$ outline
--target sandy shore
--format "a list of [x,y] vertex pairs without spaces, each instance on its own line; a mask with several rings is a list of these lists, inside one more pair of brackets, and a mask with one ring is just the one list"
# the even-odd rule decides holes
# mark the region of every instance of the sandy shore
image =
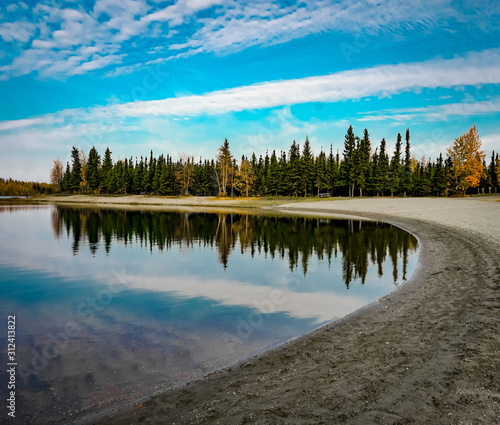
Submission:
[[267,208],[349,214],[395,223],[418,236],[421,247],[420,266],[407,284],[376,302],[340,320],[263,355],[152,399],[128,410],[117,412],[94,423],[105,424],[165,423],[172,424],[237,424],[250,423],[273,424],[424,424],[500,424],[500,201],[499,197],[456,199],[359,199],[271,205]]

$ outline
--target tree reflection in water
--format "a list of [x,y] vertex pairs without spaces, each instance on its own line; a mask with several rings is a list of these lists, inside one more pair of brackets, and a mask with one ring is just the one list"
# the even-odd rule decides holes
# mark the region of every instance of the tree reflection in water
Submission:
[[102,243],[108,254],[113,240],[128,244],[137,244],[152,251],[165,251],[174,245],[189,248],[196,246],[216,248],[220,262],[225,269],[228,265],[230,254],[238,249],[243,253],[249,251],[253,258],[256,254],[288,261],[290,270],[297,271],[299,265],[306,276],[310,259],[315,256],[320,260],[326,259],[330,265],[332,259],[341,256],[343,278],[347,288],[354,279],[360,279],[363,284],[370,264],[378,264],[378,275],[382,277],[382,266],[388,255],[392,263],[394,283],[398,282],[398,256],[402,259],[402,281],[406,280],[408,254],[417,250],[417,239],[409,233],[387,223],[342,219],[334,219],[234,212],[131,211],[127,210],[59,206],[53,211],[52,224],[55,236],[59,238],[66,231],[67,236],[73,238],[73,253],[77,255],[82,241],[87,241],[93,255]]

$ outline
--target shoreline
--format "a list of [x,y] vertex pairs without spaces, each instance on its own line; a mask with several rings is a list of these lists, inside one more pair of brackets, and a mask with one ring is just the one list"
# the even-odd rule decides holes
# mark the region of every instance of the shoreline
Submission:
[[[428,198],[373,198],[333,200],[272,205],[268,210],[298,213],[347,214],[391,223],[413,233],[419,240],[419,265],[409,281],[391,293],[353,313],[270,351],[202,379],[168,391],[130,408],[114,412],[101,419],[84,423],[107,424],[134,423],[288,423],[500,423],[500,331],[500,265],[499,197],[458,199]],[[110,206],[100,201],[99,206]],[[168,202],[165,206],[179,205]]]

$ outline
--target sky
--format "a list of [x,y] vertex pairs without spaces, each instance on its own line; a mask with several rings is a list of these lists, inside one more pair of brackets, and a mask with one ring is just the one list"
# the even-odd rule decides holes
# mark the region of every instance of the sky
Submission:
[[235,158],[289,150],[293,139],[302,146],[307,135],[315,154],[331,149],[342,152],[344,137],[349,124],[360,137],[368,129],[373,149],[385,138],[392,152],[399,131],[403,136],[409,127],[413,156],[434,159],[475,123],[487,154],[500,149],[500,1],[475,1],[417,0],[411,2],[366,0],[334,1],[135,0],[0,1],[0,177],[34,181],[48,181],[54,158],[69,162],[72,145],[88,152],[93,145],[102,156],[109,146],[113,159],[168,154],[175,159],[184,154],[211,160],[226,137]]

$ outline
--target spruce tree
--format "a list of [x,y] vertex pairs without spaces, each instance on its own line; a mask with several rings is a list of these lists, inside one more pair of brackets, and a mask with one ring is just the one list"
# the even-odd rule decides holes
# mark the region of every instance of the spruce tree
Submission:
[[401,177],[401,185],[404,192],[405,197],[407,193],[411,193],[412,189],[411,174],[411,163],[410,140],[410,133],[408,128],[406,131],[406,136],[405,155],[403,167],[403,173]]
[[300,152],[300,148],[296,143],[294,139],[289,152],[288,173],[290,182],[290,186],[291,192],[294,196],[298,196],[300,190],[301,184],[301,173]]
[[111,155],[112,152],[110,151],[109,147],[107,147],[105,153],[101,171],[101,176],[100,181],[101,185],[105,192],[109,193],[108,189],[110,174],[112,170],[113,166]]
[[70,189],[71,171],[69,163],[70,162],[67,162],[67,166],[63,177],[62,190],[65,191],[72,190]]
[[442,155],[441,152],[434,168],[434,172],[432,180],[432,185],[435,195],[440,196],[445,195],[446,183],[446,178]]
[[495,151],[492,151],[491,161],[489,166],[488,169],[489,183],[492,191],[495,191],[495,187],[496,189],[498,185],[498,177],[496,171],[496,164]]
[[314,160],[309,140],[307,134],[302,151],[301,162],[302,173],[301,178],[301,189],[305,196],[312,195],[314,180]]
[[315,173],[316,179],[315,184],[317,191],[317,197],[324,191],[328,189],[328,178],[326,156],[322,149],[320,153],[316,159],[315,164]]
[[75,191],[79,191],[80,187],[80,184],[82,180],[82,171],[80,159],[80,152],[77,148],[73,146],[71,155],[72,157],[72,167],[69,182],[69,190]]
[[400,188],[400,169],[401,165],[400,161],[401,157],[401,148],[402,146],[401,135],[402,134],[398,133],[397,140],[394,153],[391,159],[389,173],[389,181],[391,192],[391,196],[398,192]]
[[100,169],[100,157],[95,147],[92,147],[89,152],[86,173],[86,178],[88,186],[94,191],[98,189],[100,184],[99,167]]
[[386,141],[383,137],[380,144],[380,149],[378,161],[378,166],[377,183],[380,191],[384,197],[385,192],[389,187],[389,159],[386,150]]
[[356,142],[354,133],[352,125],[350,125],[345,136],[344,144],[344,148],[343,155],[344,159],[341,164],[341,177],[343,181],[344,186],[348,187],[349,196],[353,196],[352,183],[352,175],[351,171],[352,165],[352,156],[354,151],[356,147]]

